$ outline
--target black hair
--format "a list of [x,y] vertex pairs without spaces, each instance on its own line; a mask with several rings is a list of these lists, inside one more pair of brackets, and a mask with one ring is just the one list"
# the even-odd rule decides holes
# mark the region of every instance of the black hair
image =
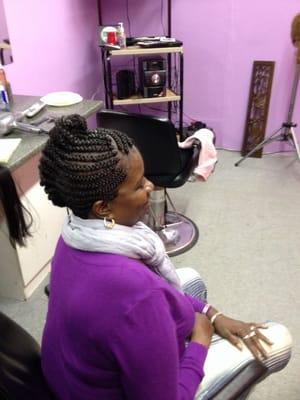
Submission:
[[125,134],[120,131],[102,128],[88,129],[86,119],[76,114],[57,119],[54,128],[49,132],[50,136],[43,151],[39,166],[41,183],[53,204],[62,207],[70,208],[74,214],[82,218],[87,218],[93,204],[96,200],[111,201],[116,197],[119,185],[124,181],[127,175],[126,164],[122,162],[123,156],[128,154],[133,145],[132,140]]
[[29,211],[25,207],[22,203],[17,192],[14,180],[9,169],[4,165],[0,165],[0,198],[2,205],[4,214],[6,218],[10,242],[14,248],[16,243],[21,246],[25,246],[26,242],[25,241],[26,238],[31,235],[29,230],[32,223],[32,217]]

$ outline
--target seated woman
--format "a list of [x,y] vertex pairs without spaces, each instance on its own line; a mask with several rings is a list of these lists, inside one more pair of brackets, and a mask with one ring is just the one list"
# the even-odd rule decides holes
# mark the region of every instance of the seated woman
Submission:
[[62,400],[126,400],[209,399],[229,382],[246,365],[252,362],[264,366],[265,375],[285,367],[290,357],[291,339],[288,330],[280,324],[247,323],[229,318],[207,303],[205,287],[193,269],[175,270],[158,236],[141,221],[149,205],[149,195],[154,186],[145,177],[142,157],[130,139],[121,132],[100,128],[93,130],[87,129],[86,121],[79,116],[73,115],[59,119],[51,132],[40,162],[41,183],[53,204],[70,210],[57,245],[52,263],[49,304],[42,344],[42,365],[45,376],[56,397]]

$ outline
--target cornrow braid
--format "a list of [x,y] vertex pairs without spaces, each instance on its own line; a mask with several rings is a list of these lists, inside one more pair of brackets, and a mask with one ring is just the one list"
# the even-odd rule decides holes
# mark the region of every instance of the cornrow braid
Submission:
[[119,185],[125,180],[127,173],[125,165],[122,161],[124,156],[128,154],[133,145],[132,140],[125,134],[120,131],[102,128],[92,130],[87,128],[86,119],[76,114],[57,119],[53,129],[49,132],[50,136],[43,151],[39,166],[41,182],[49,199],[57,206],[70,208],[74,214],[82,218],[86,218],[94,202],[98,200],[111,201],[116,197]]

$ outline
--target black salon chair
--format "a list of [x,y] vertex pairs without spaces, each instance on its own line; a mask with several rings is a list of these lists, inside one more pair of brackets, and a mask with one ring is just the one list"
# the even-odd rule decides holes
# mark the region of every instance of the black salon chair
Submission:
[[[169,119],[143,114],[120,112],[113,110],[102,110],[97,115],[97,120],[98,126],[107,128],[116,129],[124,132],[132,138],[143,156],[145,168],[145,176],[155,185],[155,189],[151,195],[151,201],[150,211],[146,217],[145,221],[150,227],[156,231],[163,241],[167,252],[170,256],[179,254],[189,249],[195,244],[198,239],[199,234],[196,225],[187,217],[177,212],[167,192],[167,189],[180,187],[186,183],[196,165],[199,157],[200,147],[199,142],[189,149],[181,149],[178,147],[177,132],[173,124]],[[168,211],[168,206],[172,206],[172,211]]]
[[42,373],[40,355],[40,347],[33,337],[20,326],[0,311],[0,400],[22,400],[26,399],[35,400],[55,400],[47,385]]

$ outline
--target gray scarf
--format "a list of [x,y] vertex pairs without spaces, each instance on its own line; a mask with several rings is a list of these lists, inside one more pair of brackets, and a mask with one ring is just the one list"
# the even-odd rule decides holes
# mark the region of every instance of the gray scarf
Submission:
[[174,266],[165,251],[164,245],[158,235],[142,222],[138,222],[132,227],[116,224],[111,230],[104,227],[103,220],[97,219],[82,219],[74,215],[71,215],[66,218],[62,228],[62,236],[66,244],[73,248],[86,251],[95,252],[100,252],[116,254],[142,260],[145,264],[155,270],[169,283],[180,291],[182,291],[179,279]]

